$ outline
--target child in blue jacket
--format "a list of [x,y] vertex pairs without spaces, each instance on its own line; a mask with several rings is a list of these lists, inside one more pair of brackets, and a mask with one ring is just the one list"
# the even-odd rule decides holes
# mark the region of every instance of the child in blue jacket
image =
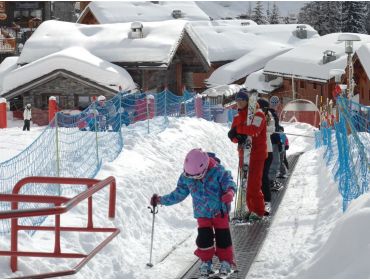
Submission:
[[[194,253],[201,259],[202,263],[200,267],[200,271],[202,276],[209,275],[212,271],[212,258],[215,254],[219,259],[221,264],[220,269],[220,274],[228,274],[231,270],[231,265],[234,264],[233,255],[233,250],[228,218],[229,206],[233,199],[236,187],[230,172],[225,169],[214,156],[214,154],[204,152],[200,149],[193,149],[187,155],[184,162],[184,171],[179,178],[176,189],[169,194],[161,196],[154,194],[151,199],[151,205],[155,206],[158,204],[169,206],[181,202],[190,194],[192,195],[194,216],[197,220],[198,224],[198,235],[196,240],[197,248]],[[216,241],[216,247],[214,243],[214,238]]]

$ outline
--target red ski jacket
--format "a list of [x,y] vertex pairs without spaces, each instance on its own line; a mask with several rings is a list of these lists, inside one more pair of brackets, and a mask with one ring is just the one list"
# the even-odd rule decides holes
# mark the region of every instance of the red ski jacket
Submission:
[[[258,160],[265,160],[267,157],[267,145],[266,120],[265,115],[262,110],[257,110],[254,116],[250,125],[246,125],[247,115],[247,109],[239,110],[238,114],[234,116],[232,127],[236,127],[237,133],[245,135],[252,136],[251,161]],[[235,143],[239,142],[235,138],[231,140]],[[240,149],[237,150],[241,153],[243,151]]]

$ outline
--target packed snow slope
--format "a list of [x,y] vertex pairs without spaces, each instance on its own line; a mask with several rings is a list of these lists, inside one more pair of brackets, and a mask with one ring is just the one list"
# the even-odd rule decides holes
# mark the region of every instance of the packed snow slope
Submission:
[[[183,159],[189,150],[196,147],[215,152],[236,179],[237,156],[236,147],[227,138],[228,126],[194,118],[171,119],[167,128],[158,133],[146,134],[145,129],[123,130],[125,142],[124,149],[118,158],[113,162],[104,164],[97,177],[101,179],[111,176],[116,177],[118,189],[116,218],[112,222],[107,219],[108,192],[104,191],[96,194],[94,198],[94,225],[119,227],[122,233],[97,255],[77,274],[72,278],[177,278],[197,259],[194,255],[196,232],[196,222],[192,215],[191,199],[188,198],[181,203],[171,207],[159,207],[159,212],[156,216],[152,268],[148,268],[152,217],[148,209],[149,199],[153,193],[164,194],[172,191],[182,170]],[[255,278],[370,278],[370,271],[367,262],[370,257],[368,247],[370,243],[370,227],[365,221],[370,219],[370,199],[368,195],[364,195],[352,203],[344,215],[341,211],[341,198],[333,181],[331,170],[327,168],[322,158],[324,149],[314,150],[313,138],[288,135],[290,142],[288,153],[305,152],[301,157],[292,176],[284,199],[271,226],[267,239],[248,276]],[[19,258],[19,272],[12,274],[9,268],[9,257],[0,257],[0,278],[33,274],[72,268],[79,260],[60,260],[33,258]],[[31,127],[31,133],[20,131],[22,123],[13,122],[11,128],[0,130],[0,148],[1,160],[9,159],[27,146],[41,132],[41,128]],[[62,233],[62,251],[67,252],[90,252],[106,234],[76,233]],[[29,251],[34,250],[53,251],[53,233],[38,232],[32,236],[20,232],[20,249]],[[85,203],[75,208],[71,213],[62,216],[62,225],[77,225],[86,224],[86,207]],[[283,124],[287,133],[291,133],[312,136],[314,128],[306,124]],[[0,238],[0,250],[9,250],[9,236]],[[47,219],[45,225],[53,224],[53,219]],[[135,124],[145,128],[146,122]]]

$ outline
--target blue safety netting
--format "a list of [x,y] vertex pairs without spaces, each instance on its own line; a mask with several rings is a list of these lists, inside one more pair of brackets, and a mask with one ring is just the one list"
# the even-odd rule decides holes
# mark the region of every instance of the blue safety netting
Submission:
[[316,133],[316,147],[324,146],[325,150],[324,157],[328,166],[330,166],[335,179],[338,181],[339,191],[343,198],[343,210],[346,210],[350,201],[367,192],[369,188],[370,176],[370,108],[349,100],[343,97],[338,97],[337,102],[339,113],[339,120],[330,127],[326,121],[321,122],[320,131]]
[[[0,164],[0,193],[11,193],[15,184],[24,177],[33,176],[82,177],[92,178],[97,174],[103,162],[113,161],[121,152],[126,134],[132,132],[153,133],[160,132],[168,126],[169,117],[196,117],[195,100],[195,93],[185,91],[182,96],[178,96],[166,90],[160,93],[120,93],[108,100],[95,102],[77,115],[69,115],[58,112],[50,123],[35,141],[22,152],[16,156]],[[52,185],[28,184],[21,190],[22,194],[43,195],[67,195],[82,190],[85,186],[66,186]],[[19,219],[19,223],[23,225],[36,225],[41,224],[45,217]],[[209,105],[203,100],[201,108],[203,118],[211,120]],[[10,220],[0,220],[0,234],[9,232]],[[45,204],[19,203],[19,209],[45,207]],[[0,211],[10,210],[10,202],[0,202]],[[144,121],[146,125],[142,125]]]

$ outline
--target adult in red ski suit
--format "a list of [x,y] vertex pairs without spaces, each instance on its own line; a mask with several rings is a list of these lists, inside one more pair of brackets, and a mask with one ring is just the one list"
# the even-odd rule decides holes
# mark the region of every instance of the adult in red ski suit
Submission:
[[248,136],[252,136],[252,144],[249,168],[246,197],[246,202],[249,212],[256,214],[259,218],[263,217],[265,210],[264,201],[264,197],[261,189],[264,164],[264,162],[267,157],[266,125],[265,114],[259,109],[257,109],[250,125],[247,125],[248,107],[248,94],[244,88],[237,93],[236,98],[238,109],[238,114],[234,116],[231,128],[228,135],[232,142],[238,143],[239,163],[240,167],[242,167],[243,161],[243,149],[242,145]]

